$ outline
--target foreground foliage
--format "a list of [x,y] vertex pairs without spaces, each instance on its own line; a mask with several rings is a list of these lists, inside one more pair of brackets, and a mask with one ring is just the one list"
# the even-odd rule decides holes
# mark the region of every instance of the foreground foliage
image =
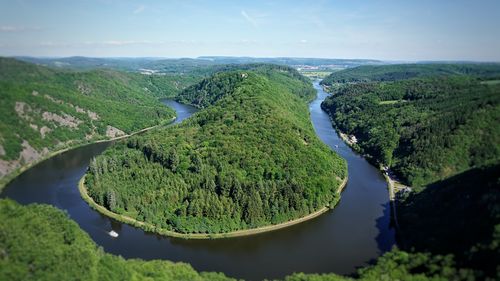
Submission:
[[222,233],[284,222],[310,214],[326,206],[334,206],[339,198],[337,191],[343,179],[347,176],[345,162],[317,138],[311,125],[306,102],[314,96],[314,91],[309,82],[293,70],[285,67],[258,66],[252,70],[228,72],[217,74],[186,90],[179,98],[201,107],[211,105],[179,125],[132,138],[109,149],[91,163],[86,179],[89,195],[99,204],[118,214],[123,214],[168,230],[184,233]]
[[439,182],[430,185],[421,192],[411,194],[407,199],[403,201],[398,209],[401,228],[399,234],[402,241],[401,245],[409,249],[436,254],[453,254],[458,266],[474,269],[482,274],[494,278],[500,271],[500,181],[499,177],[500,163],[472,169]]
[[190,265],[157,260],[148,262],[136,259],[126,260],[120,257],[105,253],[90,238],[75,222],[70,220],[66,214],[52,206],[35,204],[27,206],[22,206],[12,201],[1,199],[0,207],[0,280],[108,280],[234,280],[217,273],[198,273]]

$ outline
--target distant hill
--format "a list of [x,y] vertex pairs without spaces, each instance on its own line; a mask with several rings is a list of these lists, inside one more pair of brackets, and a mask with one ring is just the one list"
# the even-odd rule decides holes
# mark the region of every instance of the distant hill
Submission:
[[[224,96],[233,93],[233,87],[237,86],[242,79],[236,75],[230,76],[226,75],[228,71],[242,71],[246,70],[257,71],[269,77],[275,77],[281,74],[276,72],[284,72],[298,81],[294,81],[293,86],[289,88],[294,94],[309,101],[315,98],[315,92],[311,89],[309,80],[290,67],[277,65],[272,65],[260,63],[253,64],[239,65],[222,65],[217,68],[218,72],[210,77],[203,80],[200,83],[194,84],[183,91],[176,97],[177,101],[195,106],[199,108],[204,108],[213,104]],[[230,79],[235,77],[235,81]],[[229,81],[225,80],[230,77]]]
[[451,63],[447,64],[439,63],[431,64],[402,64],[375,66],[373,65],[365,65],[332,73],[323,80],[322,79],[321,85],[330,86],[335,83],[360,82],[383,81],[393,81],[421,77],[431,77],[457,75],[464,75],[491,78],[500,78],[500,63],[465,64],[461,64]]
[[175,113],[157,100],[162,97],[172,96],[193,82],[192,78],[184,77],[144,75],[136,73],[128,73],[109,70],[96,70],[83,72],[58,70],[7,58],[0,58],[0,113],[0,186],[4,184],[17,169],[24,165],[33,163],[55,151],[92,141],[110,138],[126,134],[171,120]]
[[361,59],[337,59],[315,58],[305,58],[283,57],[268,58],[246,57],[237,57],[215,56],[202,56],[197,59],[209,60],[215,63],[224,64],[240,64],[259,63],[274,64],[291,66],[298,65],[308,65],[312,66],[327,65],[336,65],[346,67],[353,67],[357,66],[370,64],[377,65],[383,64],[383,62],[379,60]]
[[307,65],[312,66],[319,66],[339,68],[354,67],[362,65],[379,65],[384,63],[377,60],[349,59],[332,59],[310,58],[289,58],[285,57],[271,58],[241,57],[207,56],[202,57],[194,58],[167,59],[165,58],[103,58],[81,57],[49,58],[25,57],[17,57],[17,59],[50,67],[76,69],[115,69],[139,72],[144,69],[168,73],[200,74],[207,75],[213,74],[217,70],[217,66],[230,65],[236,65],[260,63],[293,66]]

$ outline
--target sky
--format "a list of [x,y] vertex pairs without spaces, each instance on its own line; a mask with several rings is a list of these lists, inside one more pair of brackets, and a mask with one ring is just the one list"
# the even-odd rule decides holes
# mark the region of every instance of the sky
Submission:
[[234,56],[275,57],[357,58],[408,61],[423,60],[455,60],[500,61],[500,0],[365,0],[347,0],[343,1],[323,0],[254,0],[250,1],[228,0],[176,0],[152,1],[124,0],[0,0],[0,56],[13,56],[17,55],[55,57],[73,56],[110,57],[163,57]]

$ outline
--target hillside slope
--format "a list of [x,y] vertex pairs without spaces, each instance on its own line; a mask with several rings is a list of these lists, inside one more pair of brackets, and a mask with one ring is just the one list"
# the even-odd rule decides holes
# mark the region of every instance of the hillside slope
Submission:
[[176,113],[158,101],[158,97],[171,96],[188,85],[179,82],[183,79],[164,76],[157,77],[106,70],[79,72],[56,70],[7,58],[0,58],[0,186],[10,179],[20,167],[37,161],[52,152],[84,143],[128,134],[141,129],[170,121]]
[[[95,201],[113,211],[154,225],[161,228],[183,233],[222,233],[284,222],[310,214],[326,206],[334,206],[338,200],[338,187],[347,175],[345,162],[324,145],[315,135],[310,121],[306,101],[315,93],[309,83],[295,78],[298,73],[279,68],[267,71],[255,70],[236,71],[216,74],[180,95],[200,106],[211,105],[179,125],[132,138],[126,143],[118,144],[93,161],[86,179],[89,193]],[[300,88],[306,92],[294,94]]]
[[422,78],[391,82],[360,83],[343,86],[323,102],[322,108],[328,112],[334,125],[343,132],[356,137],[357,141],[356,147],[362,152],[369,155],[380,164],[390,167],[405,183],[418,187],[449,177],[473,167],[500,160],[500,84],[486,84],[475,78],[459,76],[436,78]]
[[175,98],[179,102],[192,105],[198,108],[204,108],[213,104],[220,99],[227,95],[234,93],[235,87],[244,80],[246,74],[240,75],[227,75],[227,72],[234,71],[242,71],[246,70],[257,71],[270,79],[281,82],[291,92],[296,96],[306,101],[310,101],[314,99],[316,92],[310,85],[310,80],[300,74],[294,69],[286,66],[282,66],[265,64],[249,64],[247,65],[229,65],[219,66],[224,70],[214,74],[210,77],[201,81],[200,83],[194,84],[187,88],[179,95]]

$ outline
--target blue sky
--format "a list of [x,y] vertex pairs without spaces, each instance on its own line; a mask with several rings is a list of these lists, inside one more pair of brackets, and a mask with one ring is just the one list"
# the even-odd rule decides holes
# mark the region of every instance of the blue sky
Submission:
[[388,60],[467,60],[500,61],[500,1],[431,0],[407,1],[372,0],[326,1],[299,0],[241,1],[174,0],[156,1],[120,0],[84,0],[80,1],[52,0],[0,0],[0,55],[63,56],[78,55],[104,57],[138,56],[159,57],[191,57],[211,55],[274,57],[279,56],[341,58],[368,58]]

